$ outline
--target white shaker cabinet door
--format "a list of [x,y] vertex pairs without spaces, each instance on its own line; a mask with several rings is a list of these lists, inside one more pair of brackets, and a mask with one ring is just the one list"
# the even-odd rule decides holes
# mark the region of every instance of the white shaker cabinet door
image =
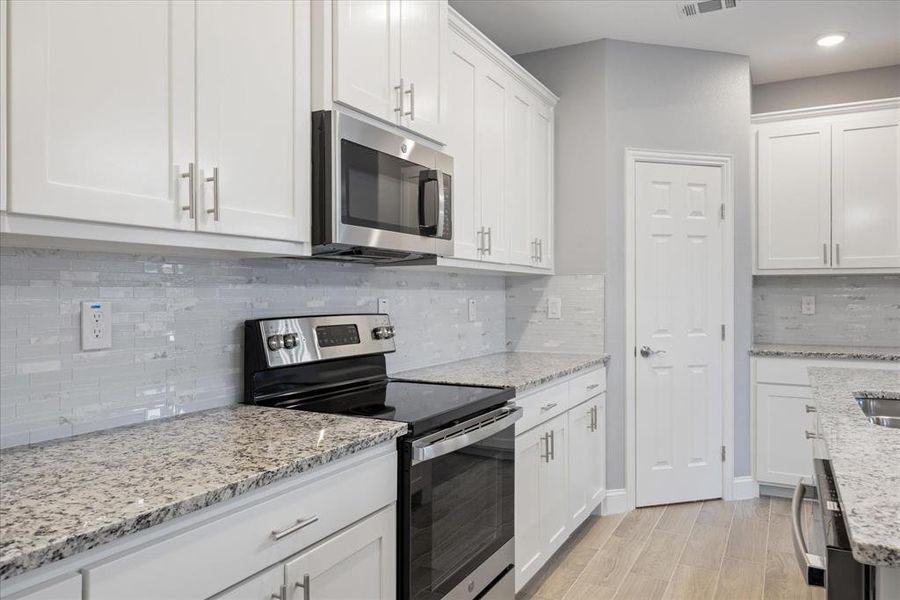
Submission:
[[567,483],[568,473],[568,418],[566,414],[562,414],[547,422],[544,426],[549,435],[548,442],[550,459],[541,463],[540,485],[541,533],[548,556],[553,554],[569,536],[569,525]]
[[506,264],[508,257],[508,224],[505,217],[505,153],[506,149],[504,124],[507,98],[507,79],[499,69],[491,67],[485,60],[484,66],[477,80],[475,121],[477,166],[476,182],[481,205],[481,222],[484,229],[482,261]]
[[396,123],[399,115],[395,109],[399,109],[402,92],[400,86],[399,57],[400,47],[399,40],[400,0],[335,0],[333,6],[333,99],[384,120]]
[[310,3],[300,0],[205,0],[197,4],[197,131],[199,175],[198,215],[201,231],[294,241],[309,241],[310,101]]
[[796,485],[801,477],[811,478],[812,466],[806,432],[815,433],[814,414],[807,412],[807,406],[813,406],[810,387],[766,384],[756,384],[757,436],[757,480],[761,483],[768,483],[786,485]]
[[[606,438],[606,415],[605,411],[606,399],[606,393],[593,397],[587,404],[594,409],[594,427],[591,433],[590,451],[591,461],[591,470],[588,487],[588,505],[592,511],[606,498],[606,454],[605,450]],[[574,456],[569,460],[577,460]]]
[[531,227],[530,210],[532,199],[530,195],[530,186],[532,175],[530,159],[530,140],[531,114],[534,109],[534,98],[518,85],[512,85],[508,93],[506,121],[506,140],[505,205],[509,234],[509,263],[524,266],[535,266],[536,256],[536,237]]
[[830,160],[831,135],[828,123],[817,121],[808,123],[789,123],[769,125],[758,131],[757,197],[758,269],[828,269],[832,263],[831,251],[831,183]]
[[570,526],[574,529],[586,518],[590,511],[588,495],[592,480],[591,474],[593,463],[592,451],[593,433],[593,403],[587,401],[569,410],[567,414],[568,419],[569,439],[568,481]]
[[476,84],[478,76],[478,64],[485,59],[470,44],[458,35],[452,35],[450,41],[450,50],[448,68],[449,87],[448,94],[448,111],[447,152],[454,157],[452,187],[454,258],[477,260],[481,259],[481,208],[476,186],[476,171],[477,165],[475,120],[476,106]]
[[394,600],[396,593],[396,518],[395,506],[391,505],[353,525],[305,551],[285,565],[285,581],[287,588],[287,600],[344,600],[353,599]]
[[425,136],[444,143],[447,117],[447,99],[446,79],[448,39],[448,8],[446,0],[401,0],[399,4],[400,16],[400,74],[404,88],[404,108],[401,120],[402,125]]
[[531,171],[529,184],[531,199],[529,212],[533,234],[537,241],[537,258],[534,266],[545,268],[552,268],[553,241],[551,236],[553,183],[552,179],[553,165],[553,109],[537,103],[532,113],[532,122],[529,130],[530,140],[529,147]]
[[541,479],[542,463],[549,459],[546,453],[547,440],[543,426],[539,426],[515,437],[515,506],[514,513],[515,535],[515,545],[516,591],[520,590],[524,585],[540,568],[546,560],[546,550],[541,532]]
[[832,125],[832,197],[834,256],[832,266],[838,268],[900,268],[900,110],[894,109],[842,120]]
[[195,229],[189,206],[190,178],[180,176],[194,159],[194,1],[145,1],[115,0],[76,2],[16,0],[9,3],[10,183],[9,210],[20,213],[173,229]]

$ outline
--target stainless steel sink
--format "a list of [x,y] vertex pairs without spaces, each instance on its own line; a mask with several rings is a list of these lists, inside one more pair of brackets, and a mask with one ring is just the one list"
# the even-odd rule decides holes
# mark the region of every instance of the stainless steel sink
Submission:
[[871,395],[861,391],[854,396],[862,411],[871,423],[887,427],[896,428],[900,428],[900,394],[887,394],[891,397],[885,397],[885,394]]

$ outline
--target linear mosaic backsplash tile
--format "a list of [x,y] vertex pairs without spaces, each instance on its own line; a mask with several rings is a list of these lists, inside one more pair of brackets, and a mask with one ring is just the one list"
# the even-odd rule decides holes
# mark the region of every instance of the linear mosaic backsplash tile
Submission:
[[[844,275],[836,276],[816,275],[812,276],[759,276],[754,278],[753,299],[754,323],[754,342],[769,344],[801,344],[851,346],[900,347],[900,275]],[[801,299],[803,295],[815,296],[816,315],[801,315]]]
[[[592,353],[602,353],[604,349],[604,275],[579,274],[536,277],[507,277],[507,349],[514,351]],[[560,297],[562,302],[561,319],[548,319],[548,300],[554,296]]]
[[[0,447],[32,442],[237,402],[242,388],[242,323],[245,319],[303,314],[376,311],[378,298],[388,298],[390,315],[399,332],[397,352],[387,358],[391,372],[503,351],[505,344],[506,289],[504,277],[377,268],[363,265],[281,259],[230,260],[0,248]],[[80,351],[80,302],[88,300],[112,301],[113,349],[89,352]],[[478,321],[468,322],[467,299],[476,298]]]

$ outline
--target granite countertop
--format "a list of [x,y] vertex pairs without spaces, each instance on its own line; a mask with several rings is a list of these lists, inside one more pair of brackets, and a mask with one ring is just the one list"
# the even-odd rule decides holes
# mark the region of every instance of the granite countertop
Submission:
[[435,383],[497,387],[513,387],[518,393],[562,377],[593,367],[604,365],[609,361],[609,354],[582,354],[527,352],[504,352],[393,374],[394,378]]
[[809,368],[814,397],[817,402],[817,414],[830,458],[850,537],[854,558],[859,562],[880,566],[900,567],[900,440],[900,430],[869,423],[854,398],[855,393],[862,392],[900,400],[900,371],[864,369]]
[[22,573],[278,481],[405,434],[405,423],[241,405],[231,407],[211,410],[34,445],[11,448],[0,453],[0,523],[0,581]]
[[886,361],[893,362],[900,361],[900,348],[853,346],[795,345],[780,344],[754,344],[750,350],[750,356],[768,357],[799,358],[839,359]]

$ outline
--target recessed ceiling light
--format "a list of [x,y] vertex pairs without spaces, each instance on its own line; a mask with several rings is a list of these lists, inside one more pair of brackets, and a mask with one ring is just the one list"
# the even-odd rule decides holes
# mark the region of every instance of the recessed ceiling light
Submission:
[[845,41],[847,35],[843,33],[830,33],[819,36],[816,40],[817,45],[821,47],[833,47]]

